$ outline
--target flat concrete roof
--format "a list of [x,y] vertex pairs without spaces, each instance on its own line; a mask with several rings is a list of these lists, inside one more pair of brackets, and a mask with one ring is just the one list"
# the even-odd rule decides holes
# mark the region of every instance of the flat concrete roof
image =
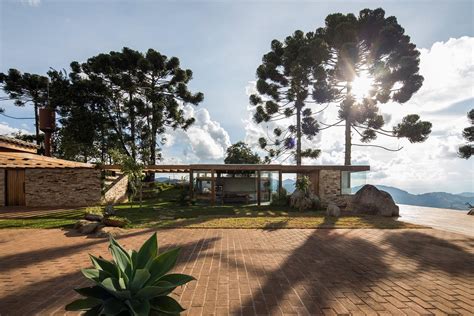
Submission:
[[[341,165],[304,165],[300,166],[292,165],[270,164],[185,164],[179,165],[149,165],[145,167],[145,171],[149,171],[159,173],[188,173],[192,171],[195,172],[201,171],[202,172],[227,172],[250,171],[275,171],[285,173],[303,173],[321,170],[335,170],[356,172],[367,171],[371,170],[369,165],[353,165],[349,166]],[[106,170],[120,170],[120,165],[105,165],[100,168]]]

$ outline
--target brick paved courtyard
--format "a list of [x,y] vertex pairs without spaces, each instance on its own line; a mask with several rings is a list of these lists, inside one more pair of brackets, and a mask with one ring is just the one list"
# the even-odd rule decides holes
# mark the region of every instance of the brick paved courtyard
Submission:
[[[276,230],[220,230],[175,229],[158,231],[158,237],[162,248],[179,245],[183,249],[176,271],[194,275],[198,280],[177,292],[177,297],[186,308],[189,315],[269,315],[295,314],[302,315],[335,314],[389,314],[396,315],[435,314],[474,314],[474,239],[463,235],[431,229],[405,230],[302,230],[298,229]],[[62,307],[74,298],[73,288],[87,285],[78,270],[89,265],[87,253],[99,254],[108,257],[106,240],[77,236],[64,230],[0,230],[0,315],[65,314]],[[136,248],[150,235],[151,230],[133,230],[119,240],[126,246]]]

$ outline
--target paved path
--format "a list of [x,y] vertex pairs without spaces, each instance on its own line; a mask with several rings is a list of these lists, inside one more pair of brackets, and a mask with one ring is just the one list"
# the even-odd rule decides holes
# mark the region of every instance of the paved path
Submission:
[[474,216],[468,216],[466,211],[447,209],[426,207],[407,205],[400,205],[400,215],[399,220],[415,224],[424,225],[439,229],[463,234],[474,237]]
[[[474,239],[467,236],[433,229],[391,230],[364,229],[354,230],[320,230],[286,229],[270,231],[261,230],[213,229],[172,229],[158,232],[161,249],[179,245],[183,248],[176,271],[194,275],[198,280],[176,292],[176,296],[187,309],[187,315],[308,315],[331,314],[376,315],[455,314],[474,315]],[[79,272],[79,268],[89,266],[87,252],[108,257],[106,240],[78,236],[66,231],[58,230],[17,229],[13,230],[0,230],[0,315],[64,315],[63,306],[75,298],[73,288],[88,285]],[[152,230],[131,230],[119,240],[128,248],[137,248],[150,234]]]

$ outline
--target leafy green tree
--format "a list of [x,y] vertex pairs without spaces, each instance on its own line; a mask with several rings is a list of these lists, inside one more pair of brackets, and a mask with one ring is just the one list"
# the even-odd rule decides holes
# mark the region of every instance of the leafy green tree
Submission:
[[[407,139],[412,143],[425,141],[431,131],[431,123],[420,120],[418,115],[414,114],[409,115],[390,131],[383,129],[385,123],[377,105],[393,101],[399,103],[406,103],[422,86],[423,78],[419,73],[419,52],[393,16],[387,17],[382,9],[360,11],[358,18],[352,14],[335,13],[326,17],[325,27],[317,29],[316,35],[326,43],[329,51],[328,58],[321,64],[315,63],[313,98],[318,103],[334,102],[339,105],[339,120],[334,126],[345,121],[345,165],[351,165],[351,146],[378,146],[367,144],[381,135]],[[352,144],[352,131],[359,134],[362,144]]]
[[262,162],[258,154],[253,152],[246,143],[241,141],[234,144],[227,148],[226,154],[226,158],[224,160],[224,164],[258,164]]
[[135,159],[139,159],[138,152],[140,150],[140,160],[148,164],[155,164],[157,156],[157,135],[163,134],[167,128],[181,128],[185,129],[194,122],[194,118],[186,118],[181,104],[185,103],[198,104],[203,100],[203,93],[192,94],[186,86],[192,78],[192,71],[180,69],[179,59],[175,57],[169,58],[150,48],[146,54],[126,48],[120,52],[112,52],[98,55],[89,59],[84,63],[72,62],[71,67],[73,71],[71,77],[74,85],[79,85],[88,90],[93,99],[94,105],[106,121],[108,126],[114,131],[123,152]]
[[467,140],[468,143],[460,147],[459,148],[458,153],[459,157],[466,159],[469,159],[474,153],[474,109],[471,109],[467,114],[467,116],[470,122],[471,126],[464,128],[463,132],[462,133],[463,137]]
[[326,58],[327,53],[322,41],[312,33],[305,34],[297,30],[292,36],[288,36],[283,43],[274,39],[271,44],[271,51],[263,56],[262,63],[257,69],[256,74],[258,79],[256,86],[258,93],[250,96],[250,103],[257,107],[253,118],[257,123],[262,124],[288,118],[293,120],[295,124],[290,124],[286,129],[275,128],[272,135],[259,139],[260,146],[268,152],[267,160],[275,159],[287,153],[293,154],[297,165],[301,165],[302,157],[318,158],[320,151],[316,149],[310,149],[302,150],[302,138],[304,137],[310,140],[319,133],[319,125],[313,116],[312,110],[308,105],[313,102],[310,98],[310,94],[313,77],[312,68]]
[[142,207],[142,190],[143,184],[142,182],[145,176],[144,171],[144,165],[136,160],[132,157],[121,152],[116,150],[111,153],[113,158],[114,162],[121,165],[121,172],[128,177],[129,201],[132,203],[138,193],[139,194],[140,208]]
[[40,145],[40,141],[38,109],[47,105],[48,101],[48,89],[49,81],[48,77],[35,74],[23,73],[16,69],[9,69],[7,73],[0,73],[0,85],[7,97],[3,99],[9,99],[14,100],[14,105],[22,107],[32,103],[34,112],[36,144]]

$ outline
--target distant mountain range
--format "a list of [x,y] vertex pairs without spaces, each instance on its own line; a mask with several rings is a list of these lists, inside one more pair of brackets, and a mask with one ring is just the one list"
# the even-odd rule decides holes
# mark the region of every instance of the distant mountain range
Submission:
[[[454,194],[443,192],[433,192],[421,194],[413,194],[395,187],[380,185],[375,185],[379,189],[388,192],[397,204],[403,204],[421,206],[462,210],[468,209],[467,202],[474,206],[474,192],[463,192],[458,194]],[[295,181],[291,179],[287,179],[283,181],[283,187],[290,193],[294,191],[295,187],[294,188]],[[363,186],[358,186],[351,189],[354,194]]]
[[[412,194],[406,191],[394,187],[381,185],[375,185],[379,189],[388,192],[393,198],[396,203],[401,204],[442,208],[465,210],[469,207],[465,204],[467,203],[474,204],[474,192],[465,192],[457,194],[453,194],[444,192],[434,192],[419,194]],[[351,188],[354,193],[358,191],[362,186]]]

